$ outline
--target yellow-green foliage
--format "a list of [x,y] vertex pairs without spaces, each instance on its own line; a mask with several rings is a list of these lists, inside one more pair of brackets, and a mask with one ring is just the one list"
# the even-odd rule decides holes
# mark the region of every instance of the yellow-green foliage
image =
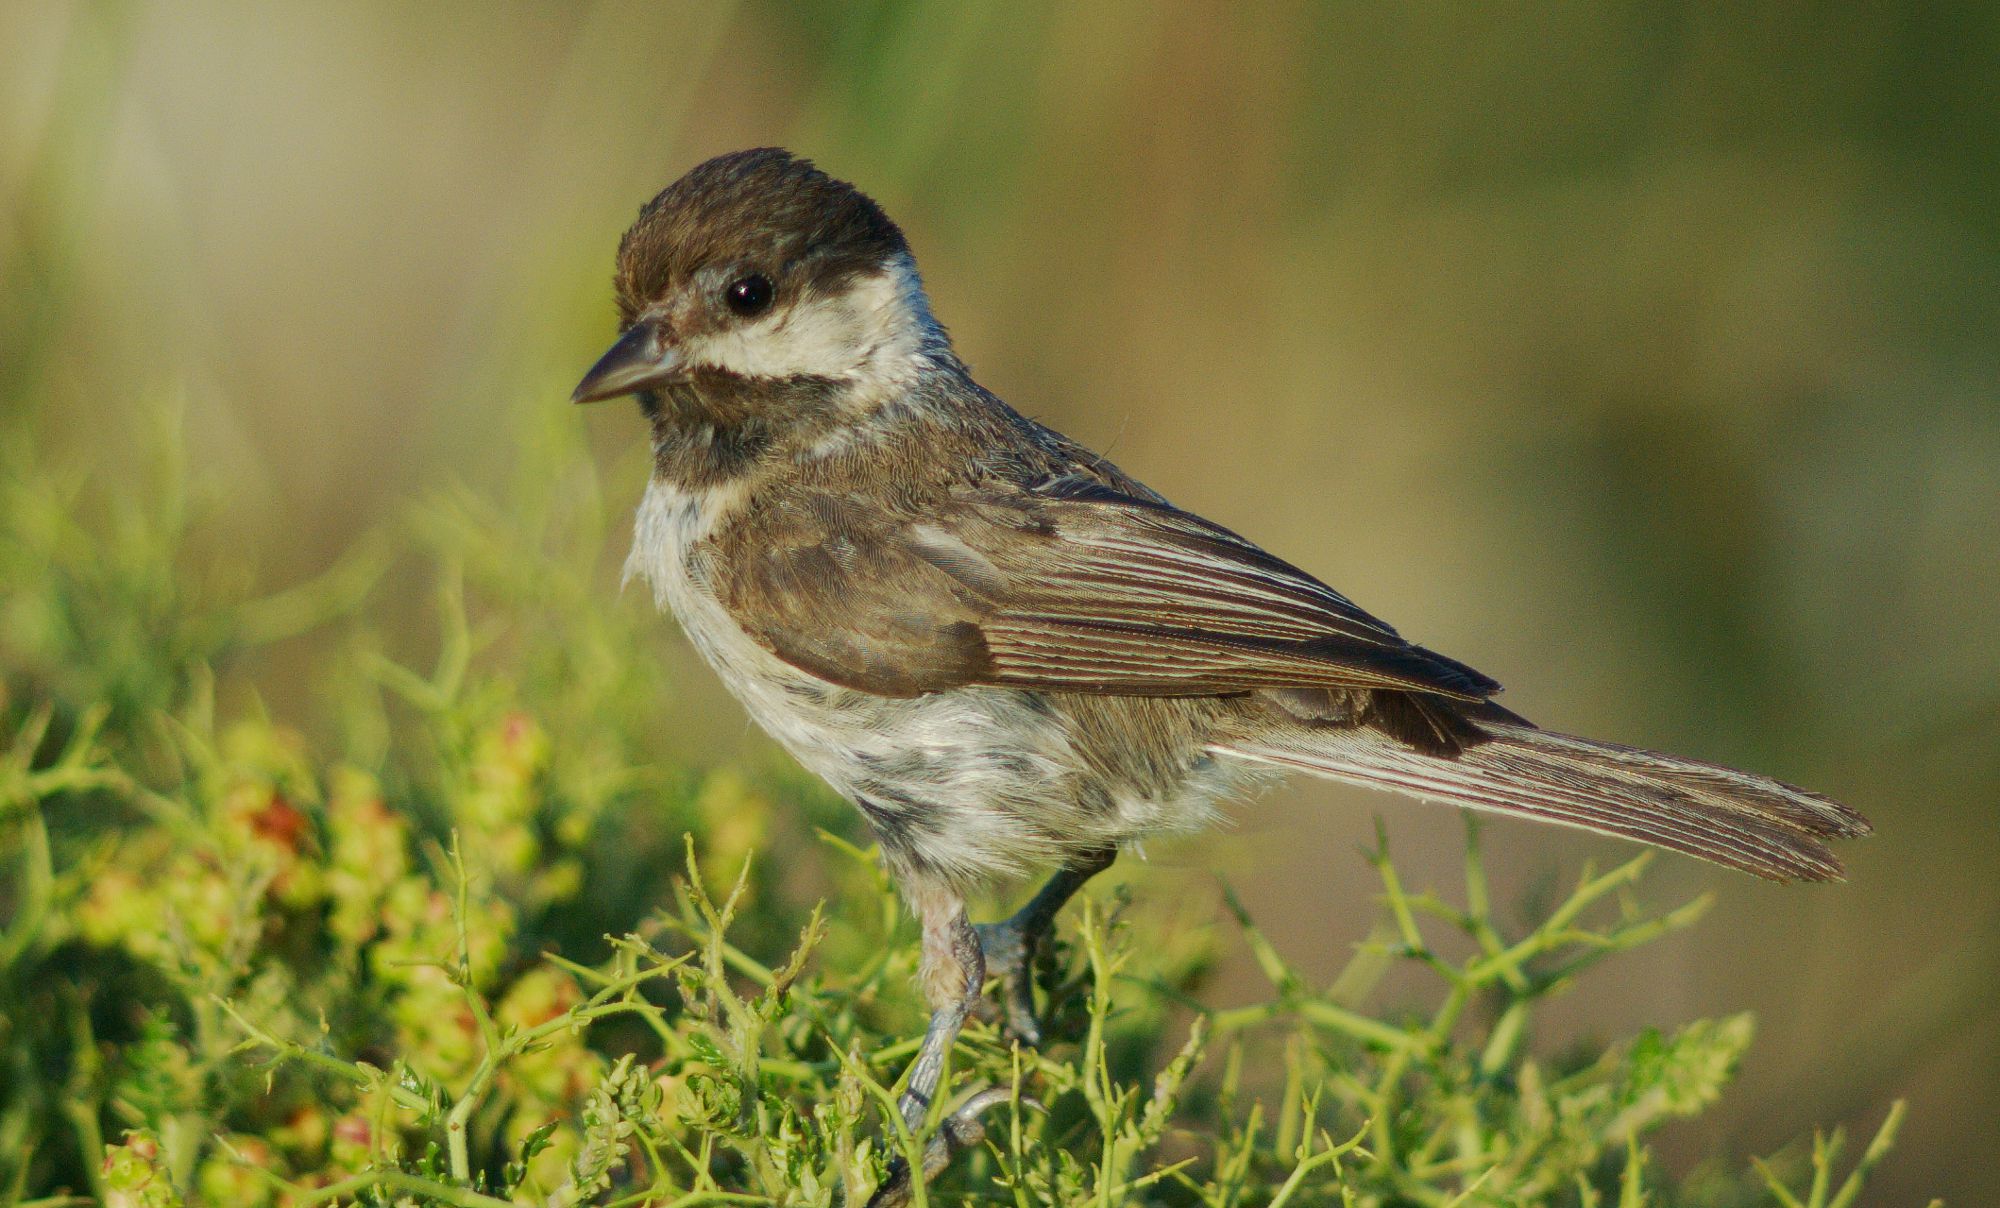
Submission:
[[[142,492],[50,469],[15,446],[0,477],[0,650],[5,656],[0,805],[0,1203],[142,1205],[859,1203],[895,1154],[917,1152],[893,1111],[895,1082],[921,1035],[911,930],[847,811],[792,772],[658,765],[668,626],[605,590],[601,509],[581,458],[533,472],[556,487],[501,507],[454,495],[422,507],[408,535],[370,544],[313,585],[258,597],[223,559],[201,567],[177,476]],[[1648,1133],[1715,1100],[1752,1035],[1748,1016],[1693,1021],[1549,1060],[1530,1048],[1537,1005],[1604,958],[1695,920],[1702,904],[1652,914],[1631,896],[1643,859],[1581,881],[1537,926],[1510,934],[1489,907],[1475,844],[1450,897],[1404,888],[1382,844],[1383,919],[1330,989],[1310,985],[1238,910],[1236,927],[1206,928],[1110,890],[1072,911],[1046,969],[1051,1043],[1022,1053],[976,1022],[955,1054],[954,1086],[1019,1088],[988,1120],[990,1136],[930,1188],[930,1199],[1038,1205],[1851,1204],[1899,1118],[1842,1177],[1836,1139],[1745,1178],[1705,1168],[1678,1182],[1646,1162]],[[321,679],[333,716],[306,736],[261,705],[251,652],[310,626],[340,634]],[[383,650],[367,624],[366,587],[390,565],[434,583],[441,637],[425,671]],[[1265,1002],[1220,1011],[1203,1005],[1204,974],[1219,945],[1247,944],[1271,985]],[[1413,961],[1436,973],[1435,993],[1414,1005],[1384,1004],[1374,992],[1385,971]]]

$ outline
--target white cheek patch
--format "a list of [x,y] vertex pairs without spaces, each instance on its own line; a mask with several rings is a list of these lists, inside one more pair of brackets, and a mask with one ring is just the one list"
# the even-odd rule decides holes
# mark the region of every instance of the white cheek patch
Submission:
[[870,384],[897,381],[920,371],[930,354],[944,346],[944,336],[932,316],[913,262],[903,255],[882,272],[858,279],[840,295],[809,298],[755,322],[689,342],[684,349],[691,361],[749,377],[812,376]]

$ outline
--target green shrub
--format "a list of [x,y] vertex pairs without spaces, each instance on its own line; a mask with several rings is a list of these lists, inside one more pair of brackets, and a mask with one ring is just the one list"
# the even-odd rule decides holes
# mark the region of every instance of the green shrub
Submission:
[[[226,559],[197,564],[202,517],[169,464],[152,489],[124,494],[12,448],[0,463],[0,653],[5,655],[0,822],[0,1203],[137,1205],[859,1204],[894,1156],[918,1152],[894,1112],[894,1083],[921,1035],[913,932],[845,807],[789,769],[661,767],[651,755],[674,722],[669,626],[610,588],[605,513],[586,459],[558,438],[537,438],[517,496],[502,508],[460,491],[427,502],[404,533],[367,542],[315,583],[261,597]],[[1330,988],[1310,986],[1239,909],[1234,928],[1208,928],[1141,893],[1099,892],[1070,913],[1045,969],[1051,1039],[1044,1052],[1019,1052],[975,1022],[955,1054],[954,1088],[1015,1088],[988,1116],[989,1135],[928,1188],[931,1199],[1038,1205],[1849,1205],[1893,1138],[1900,1108],[1852,1163],[1835,1137],[1789,1151],[1751,1175],[1673,1178],[1647,1161],[1646,1137],[1719,1096],[1753,1032],[1748,1016],[1691,1022],[1548,1060],[1530,1051],[1536,1009],[1600,961],[1697,919],[1703,903],[1649,913],[1632,896],[1645,857],[1579,884],[1531,929],[1510,934],[1491,910],[1471,830],[1463,886],[1450,897],[1406,890],[1381,844],[1382,921]],[[330,716],[307,735],[271,717],[258,696],[257,650],[311,630]],[[440,638],[425,671],[396,656],[361,601],[390,564],[433,581]],[[1222,944],[1246,944],[1271,985],[1264,1002],[1221,1011],[1202,1005],[1204,978]],[[1407,962],[1435,973],[1436,992],[1415,1005],[1380,1001],[1380,977]]]

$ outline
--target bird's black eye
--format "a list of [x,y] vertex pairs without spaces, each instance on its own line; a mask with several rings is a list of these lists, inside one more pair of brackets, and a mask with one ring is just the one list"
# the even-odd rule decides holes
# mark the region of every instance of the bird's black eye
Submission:
[[739,316],[749,317],[761,314],[769,308],[773,300],[774,289],[768,278],[760,274],[752,274],[736,280],[726,287],[725,300],[730,309]]

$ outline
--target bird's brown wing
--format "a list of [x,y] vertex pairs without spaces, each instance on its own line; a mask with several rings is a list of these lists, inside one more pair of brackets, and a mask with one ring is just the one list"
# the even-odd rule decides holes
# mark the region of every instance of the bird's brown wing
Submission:
[[827,500],[749,522],[698,555],[698,571],[749,635],[777,656],[824,679],[880,694],[904,696],[975,684],[1114,695],[1188,696],[1237,694],[1264,688],[1401,689],[1481,701],[1499,686],[1469,667],[1411,644],[1335,591],[1228,530],[1177,509],[1080,480],[1052,482],[1032,492],[967,492],[933,517],[878,518]]

